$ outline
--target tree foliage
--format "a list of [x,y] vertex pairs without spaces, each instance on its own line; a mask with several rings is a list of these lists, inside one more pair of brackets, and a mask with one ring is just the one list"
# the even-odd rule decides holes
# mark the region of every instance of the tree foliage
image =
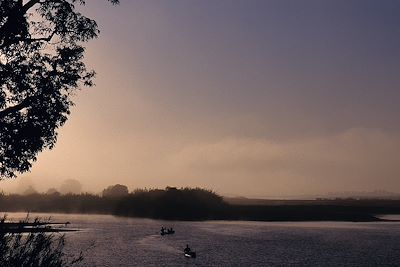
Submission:
[[[76,10],[76,5],[84,5],[86,1],[80,0],[1,0],[0,5],[0,178],[15,177],[17,173],[25,172],[29,170],[38,153],[47,148],[52,149],[57,139],[57,129],[65,123],[70,112],[70,108],[73,104],[71,97],[79,87],[93,85],[94,71],[87,69],[83,61],[85,49],[83,44],[99,35],[98,27],[95,21],[83,15]],[[116,5],[119,0],[107,0]]]
[[129,193],[127,186],[119,184],[117,184],[108,187],[102,191],[102,196],[105,197],[120,197],[127,196]]

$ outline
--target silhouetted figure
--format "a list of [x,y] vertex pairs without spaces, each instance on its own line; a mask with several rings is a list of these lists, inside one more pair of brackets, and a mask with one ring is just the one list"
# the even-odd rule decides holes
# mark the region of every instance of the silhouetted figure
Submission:
[[160,231],[160,232],[161,235],[165,235],[174,234],[175,232],[172,227],[170,228],[162,227]]
[[191,250],[191,249],[187,244],[186,247],[184,250],[184,256],[188,258],[196,258],[196,252]]
[[191,250],[189,246],[188,245],[187,243],[185,250],[184,248],[184,253],[186,254],[190,254]]

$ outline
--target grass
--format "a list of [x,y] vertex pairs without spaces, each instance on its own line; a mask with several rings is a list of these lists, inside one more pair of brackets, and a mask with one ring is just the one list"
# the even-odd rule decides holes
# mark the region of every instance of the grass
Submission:
[[[6,231],[0,231],[0,262],[2,267],[59,267],[74,266],[83,260],[82,253],[79,256],[75,257],[68,255],[64,252],[65,240],[65,236],[61,234],[44,232],[39,229],[37,232],[25,234],[21,233],[9,233]],[[6,224],[6,217],[3,217],[0,221],[0,229],[7,229],[3,226]],[[22,224],[29,223],[28,216],[25,220],[20,222]],[[40,219],[35,219],[34,222],[40,222]]]

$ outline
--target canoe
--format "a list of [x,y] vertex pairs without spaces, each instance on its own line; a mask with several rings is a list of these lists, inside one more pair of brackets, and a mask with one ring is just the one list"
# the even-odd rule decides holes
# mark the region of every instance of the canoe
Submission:
[[196,258],[196,252],[192,251],[193,252],[185,252],[184,255],[185,257],[190,258]]
[[168,231],[159,233],[163,236],[164,235],[170,235],[175,233],[174,229],[173,231]]

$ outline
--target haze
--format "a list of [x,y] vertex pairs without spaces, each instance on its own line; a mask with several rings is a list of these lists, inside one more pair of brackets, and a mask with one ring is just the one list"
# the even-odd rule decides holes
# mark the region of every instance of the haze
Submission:
[[400,191],[400,92],[399,88],[400,54],[400,1],[344,1],[188,0],[155,1],[151,0],[121,1],[121,6],[112,8],[104,1],[89,1],[81,11],[98,21],[101,31],[100,38],[87,46],[87,61],[97,72],[96,87],[80,91],[75,97],[76,105],[66,125],[61,129],[55,149],[40,154],[31,172],[11,181],[0,183],[4,190],[14,190],[22,179],[30,179],[39,191],[58,186],[66,179],[77,179],[82,183],[84,191],[98,192],[111,184],[126,184],[131,190],[138,187],[193,186],[206,187],[224,195],[261,196],[281,196],[315,194],[339,191],[368,191],[377,190]]

